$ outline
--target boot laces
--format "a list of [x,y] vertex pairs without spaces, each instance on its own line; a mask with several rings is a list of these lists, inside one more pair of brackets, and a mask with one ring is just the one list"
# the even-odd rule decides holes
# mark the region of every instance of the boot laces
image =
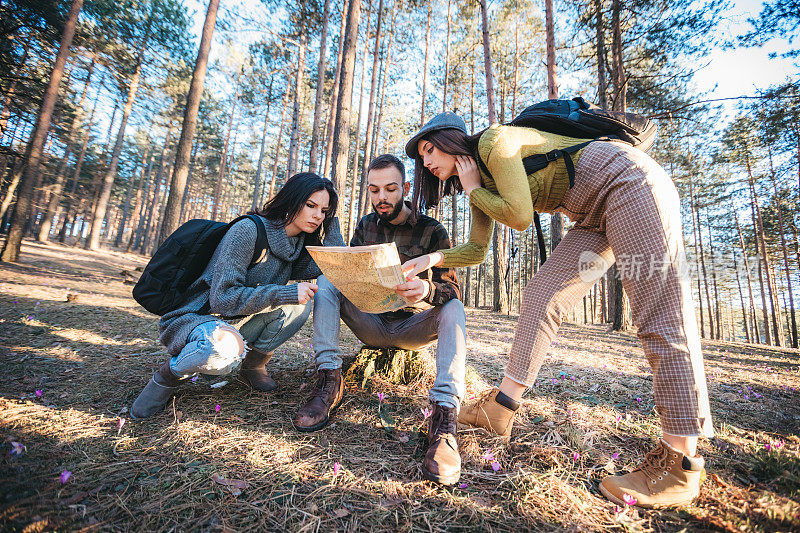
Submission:
[[447,434],[451,434],[455,435],[455,409],[447,409],[437,405],[431,419],[431,426],[434,428],[432,436],[439,436]]
[[321,397],[335,393],[335,381],[331,375],[330,377],[328,372],[324,370],[320,370],[318,375],[318,379],[316,385],[316,389],[314,393],[314,397]]
[[669,456],[669,451],[664,446],[660,442],[657,447],[647,453],[643,462],[638,468],[650,479],[652,483],[663,478],[667,473],[667,467]]

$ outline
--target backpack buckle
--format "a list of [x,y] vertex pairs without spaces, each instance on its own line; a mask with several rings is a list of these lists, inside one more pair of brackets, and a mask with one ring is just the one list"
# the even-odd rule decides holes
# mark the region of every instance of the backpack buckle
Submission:
[[549,162],[553,162],[557,160],[560,155],[561,151],[562,150],[554,150],[550,151],[545,154],[545,159]]

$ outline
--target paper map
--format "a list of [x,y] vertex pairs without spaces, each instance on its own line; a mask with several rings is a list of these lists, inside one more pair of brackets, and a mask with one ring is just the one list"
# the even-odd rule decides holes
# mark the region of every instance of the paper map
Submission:
[[411,304],[395,293],[393,287],[405,282],[396,245],[392,243],[354,247],[307,246],[307,250],[328,280],[349,300],[360,310],[369,313],[381,313],[398,310]]

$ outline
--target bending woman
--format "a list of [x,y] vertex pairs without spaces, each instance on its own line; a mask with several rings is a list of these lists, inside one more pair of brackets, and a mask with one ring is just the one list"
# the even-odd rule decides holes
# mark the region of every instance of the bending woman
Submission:
[[159,322],[160,339],[172,357],[160,367],[132,405],[130,412],[133,418],[146,418],[162,410],[182,382],[196,375],[225,376],[240,366],[239,379],[254,389],[265,392],[274,390],[278,385],[264,368],[275,349],[295,334],[303,325],[310,314],[312,298],[317,289],[314,283],[303,282],[288,284],[289,280],[315,279],[322,274],[304,247],[324,241],[324,245],[343,245],[338,219],[334,218],[338,197],[331,181],[312,173],[300,173],[291,177],[277,194],[256,212],[266,231],[267,247],[258,262],[251,266],[257,238],[257,228],[254,221],[248,218],[235,223],[225,234],[200,278],[189,288],[186,303],[180,308],[164,315]]
[[[650,156],[624,143],[594,141],[571,157],[575,165],[575,183],[571,189],[566,164],[562,158],[527,176],[522,161],[525,156],[566,148],[586,141],[527,128],[493,125],[476,136],[468,136],[464,121],[452,113],[442,113],[426,124],[406,145],[406,153],[415,160],[415,206],[422,209],[437,205],[440,194],[469,194],[472,220],[468,243],[413,259],[402,266],[409,277],[432,266],[463,267],[484,262],[495,220],[521,232],[530,225],[535,211],[566,214],[575,224],[524,289],[522,307],[503,382],[473,405],[463,407],[458,421],[509,436],[522,393],[535,382],[539,369],[566,312],[580,301],[615,259],[620,265],[623,286],[628,294],[640,341],[653,372],[654,402],[662,424],[663,439],[639,467],[628,475],[606,477],[600,487],[605,496],[622,506],[625,493],[646,508],[689,504],[698,494],[705,463],[696,453],[698,435],[713,436],[702,355],[688,280],[682,276],[683,247],[679,198],[673,182]],[[489,171],[479,171],[478,156]]]

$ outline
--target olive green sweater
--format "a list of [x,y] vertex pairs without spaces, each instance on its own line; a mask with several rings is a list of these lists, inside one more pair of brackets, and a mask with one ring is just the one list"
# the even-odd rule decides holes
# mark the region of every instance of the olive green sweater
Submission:
[[[530,226],[534,212],[553,212],[559,205],[569,186],[569,178],[563,158],[527,176],[523,164],[523,158],[533,154],[546,153],[555,149],[569,147],[589,140],[568,137],[532,129],[495,124],[486,130],[480,138],[477,150],[492,176],[487,175],[481,170],[481,186],[470,193],[471,228],[468,242],[450,249],[440,250],[444,258],[442,267],[461,267],[479,264],[485,260],[493,230],[495,220],[521,232]],[[576,166],[582,149],[571,156]]]

